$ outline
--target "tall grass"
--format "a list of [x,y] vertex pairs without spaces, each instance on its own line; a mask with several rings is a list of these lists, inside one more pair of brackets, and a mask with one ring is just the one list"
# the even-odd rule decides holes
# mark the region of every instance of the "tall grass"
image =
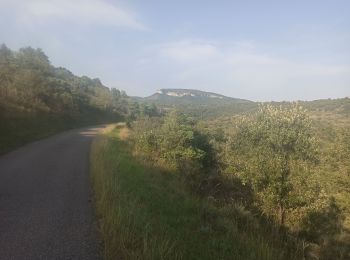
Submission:
[[206,200],[199,198],[187,190],[186,186],[175,173],[164,171],[144,165],[132,156],[130,145],[125,137],[125,130],[122,130],[123,141],[119,136],[122,127],[120,126],[109,133],[105,133],[94,141],[91,153],[91,176],[95,194],[95,202],[101,230],[104,240],[104,255],[106,259],[275,259],[300,259],[295,252],[291,256],[286,254],[283,244],[267,239],[245,210],[238,206],[223,208],[216,207]]

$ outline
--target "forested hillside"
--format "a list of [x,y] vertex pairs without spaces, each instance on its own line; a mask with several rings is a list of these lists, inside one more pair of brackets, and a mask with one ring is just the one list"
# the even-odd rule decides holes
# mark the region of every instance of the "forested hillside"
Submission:
[[30,47],[22,48],[17,51],[12,51],[3,44],[0,49],[0,153],[20,144],[69,128],[92,124],[96,124],[120,120],[129,114],[129,100],[125,92],[115,89],[110,89],[103,85],[99,79],[91,79],[85,76],[79,77],[64,68],[57,68],[51,65],[49,59],[41,49],[34,49]]
[[[190,116],[207,120],[211,120],[220,117],[229,117],[234,114],[238,114],[256,110],[258,108],[259,102],[255,102],[243,99],[226,97],[220,94],[196,90],[182,89],[162,89],[156,93],[148,97],[143,98],[137,97],[132,97],[133,100],[141,104],[155,104],[160,108],[166,110],[175,109]],[[325,99],[310,101],[297,101],[300,105],[312,112],[312,116],[321,115],[321,113],[323,118],[327,116],[330,117],[341,115],[345,116],[350,114],[350,99],[347,97],[344,98],[334,99]],[[260,102],[263,103],[268,103],[276,105],[287,105],[291,102],[273,102]],[[210,95],[215,95],[216,97],[210,97]]]

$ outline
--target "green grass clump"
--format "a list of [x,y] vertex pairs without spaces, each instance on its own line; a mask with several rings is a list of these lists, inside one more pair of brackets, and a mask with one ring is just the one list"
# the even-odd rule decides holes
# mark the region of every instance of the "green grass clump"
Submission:
[[174,173],[146,166],[132,156],[129,141],[119,139],[120,128],[101,136],[94,141],[91,153],[91,169],[92,179],[95,195],[95,201],[101,229],[104,240],[104,255],[106,259],[275,259],[298,259],[298,257],[287,256],[282,244],[268,240],[250,218],[244,210],[236,206],[225,208],[218,208],[207,200],[199,198],[188,190],[182,180]]

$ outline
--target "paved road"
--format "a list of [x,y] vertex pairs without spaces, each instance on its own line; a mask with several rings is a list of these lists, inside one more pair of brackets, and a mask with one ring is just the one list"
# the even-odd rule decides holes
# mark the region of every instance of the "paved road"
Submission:
[[0,157],[0,260],[25,259],[99,259],[99,245],[96,223],[94,218],[88,170],[89,166],[89,152],[91,141],[102,127],[95,127],[69,131],[28,145],[6,155]]

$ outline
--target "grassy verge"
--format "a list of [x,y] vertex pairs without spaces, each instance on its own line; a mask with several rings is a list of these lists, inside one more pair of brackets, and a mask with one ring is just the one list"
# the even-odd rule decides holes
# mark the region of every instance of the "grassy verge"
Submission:
[[145,166],[132,156],[130,145],[126,138],[125,129],[120,126],[110,132],[102,135],[94,141],[91,153],[91,171],[97,211],[104,240],[104,254],[106,259],[275,259],[288,259],[283,249],[283,245],[278,245],[265,237],[259,230],[258,224],[251,221],[249,216],[245,216],[244,210],[237,207],[223,209],[216,207],[206,200],[201,199],[190,193],[176,174]]

